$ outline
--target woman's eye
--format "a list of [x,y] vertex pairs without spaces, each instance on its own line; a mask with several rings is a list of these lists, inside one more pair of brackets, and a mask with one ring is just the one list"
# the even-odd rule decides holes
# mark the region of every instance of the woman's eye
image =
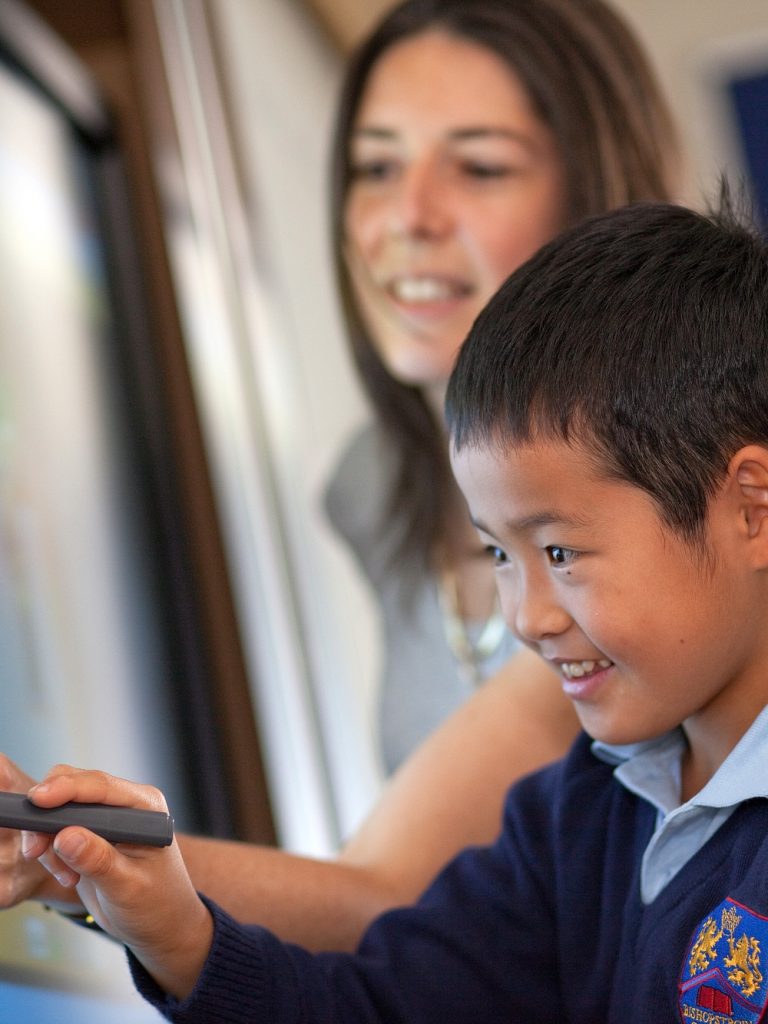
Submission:
[[394,174],[396,167],[393,161],[382,159],[375,160],[371,160],[354,163],[350,166],[350,179],[353,181],[367,180],[368,181],[383,181],[390,177]]
[[550,545],[545,549],[551,565],[559,567],[562,566],[570,565],[576,557],[576,553],[571,549],[555,545]]
[[497,546],[491,545],[487,545],[485,549],[486,554],[490,556],[495,566],[503,565],[507,561],[507,557],[504,551]]
[[477,162],[473,161],[465,161],[462,165],[462,169],[464,173],[472,177],[483,179],[498,178],[503,178],[509,176],[514,173],[513,169],[507,165]]

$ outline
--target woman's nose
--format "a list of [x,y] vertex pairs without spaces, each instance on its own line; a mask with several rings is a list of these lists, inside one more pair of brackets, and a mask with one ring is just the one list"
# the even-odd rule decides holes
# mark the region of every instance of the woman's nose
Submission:
[[422,240],[441,238],[450,228],[451,218],[446,184],[440,180],[440,176],[434,162],[427,160],[411,164],[403,172],[393,200],[390,216],[390,230],[393,235]]

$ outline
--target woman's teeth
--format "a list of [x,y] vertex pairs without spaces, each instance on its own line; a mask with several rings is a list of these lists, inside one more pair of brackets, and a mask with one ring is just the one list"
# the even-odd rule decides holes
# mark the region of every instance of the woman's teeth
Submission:
[[612,663],[609,659],[599,659],[598,661],[590,660],[562,663],[560,668],[564,676],[569,679],[578,679],[593,672],[596,668],[605,669],[610,667]]
[[442,279],[427,277],[402,277],[391,282],[390,291],[397,300],[411,303],[444,301],[465,293],[469,290],[456,283]]

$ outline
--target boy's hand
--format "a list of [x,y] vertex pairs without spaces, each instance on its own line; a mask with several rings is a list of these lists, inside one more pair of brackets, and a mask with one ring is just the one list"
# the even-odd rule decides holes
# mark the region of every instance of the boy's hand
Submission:
[[[18,830],[0,828],[0,908],[5,909],[29,899],[39,900],[50,904],[77,904],[77,895],[73,890],[62,888],[35,860],[29,861],[22,856],[22,835]],[[7,757],[0,755],[0,791],[26,793],[34,783],[34,779],[25,773]]]
[[[130,844],[112,844],[84,828],[71,826],[53,836],[29,832],[23,834],[24,857],[37,859],[65,888],[76,888],[82,902],[102,928],[129,948],[164,990],[180,1000],[192,990],[209,951],[213,932],[212,918],[193,887],[175,839],[171,845],[161,849]],[[70,801],[109,804],[167,812],[167,805],[159,790],[112,777],[102,772],[81,770],[61,764],[53,769],[42,783],[29,789],[29,800],[42,807],[53,807]]]

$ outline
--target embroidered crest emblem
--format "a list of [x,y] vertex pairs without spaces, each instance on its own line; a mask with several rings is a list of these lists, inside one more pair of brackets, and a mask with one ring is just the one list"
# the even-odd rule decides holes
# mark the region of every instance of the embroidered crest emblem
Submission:
[[680,983],[679,1008],[682,1022],[697,1021],[706,1024],[754,1024],[760,1020],[768,1002],[768,922],[768,918],[728,898],[712,911],[699,925],[687,950]]

